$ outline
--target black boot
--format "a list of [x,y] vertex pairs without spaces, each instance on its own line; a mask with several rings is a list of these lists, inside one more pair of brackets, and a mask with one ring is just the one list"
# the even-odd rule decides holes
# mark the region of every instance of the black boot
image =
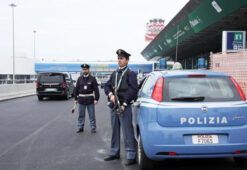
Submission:
[[76,133],[80,133],[84,131],[84,129],[83,128],[79,128],[76,132]]
[[120,157],[118,156],[111,155],[109,156],[104,158],[104,161],[110,161],[118,159],[120,159]]

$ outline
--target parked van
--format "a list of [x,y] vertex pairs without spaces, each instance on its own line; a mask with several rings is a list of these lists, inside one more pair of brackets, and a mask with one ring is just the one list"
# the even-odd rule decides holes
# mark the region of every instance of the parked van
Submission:
[[72,78],[70,74],[69,73],[51,72],[46,72],[42,73],[39,73],[37,77],[36,86],[36,95],[37,93],[38,100],[43,100],[44,97],[47,97],[60,96],[67,100],[68,98],[73,96],[74,90],[74,86]]

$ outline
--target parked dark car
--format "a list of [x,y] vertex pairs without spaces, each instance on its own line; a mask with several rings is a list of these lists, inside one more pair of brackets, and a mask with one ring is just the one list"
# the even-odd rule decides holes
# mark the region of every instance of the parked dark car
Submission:
[[36,85],[36,93],[39,100],[42,100],[44,96],[45,97],[49,97],[60,96],[67,100],[68,98],[73,96],[74,88],[73,79],[72,81],[71,75],[67,73],[51,72],[47,72],[43,73],[39,73],[37,78]]

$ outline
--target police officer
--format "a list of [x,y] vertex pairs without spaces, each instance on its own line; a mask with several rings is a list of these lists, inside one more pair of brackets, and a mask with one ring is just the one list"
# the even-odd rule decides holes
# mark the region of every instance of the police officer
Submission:
[[[131,55],[122,49],[117,50],[118,62],[119,68],[111,74],[110,78],[105,85],[105,93],[108,97],[110,101],[113,105],[117,104],[116,98],[118,98],[120,103],[120,108],[115,109],[114,105],[111,110],[111,120],[112,132],[110,154],[103,160],[108,161],[114,160],[120,158],[120,125],[123,133],[124,140],[126,159],[125,165],[131,165],[136,163],[136,154],[134,132],[132,122],[132,117],[131,102],[137,98],[138,87],[136,74],[128,68],[129,56]],[[117,92],[117,97],[116,95]]]
[[96,79],[91,75],[89,70],[90,66],[87,64],[82,64],[81,66],[83,74],[78,78],[75,89],[75,102],[78,102],[79,105],[78,108],[79,115],[78,120],[78,128],[77,133],[83,132],[84,130],[85,117],[86,107],[88,112],[91,128],[91,133],[96,133],[96,125],[95,110],[95,106],[94,106],[98,101],[100,96],[99,93],[98,85]]

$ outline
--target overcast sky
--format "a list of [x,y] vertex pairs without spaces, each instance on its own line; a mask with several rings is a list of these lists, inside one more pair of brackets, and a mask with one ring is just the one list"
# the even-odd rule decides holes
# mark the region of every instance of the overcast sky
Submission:
[[36,30],[36,57],[46,59],[44,60],[74,61],[78,59],[86,61],[111,60],[116,60],[115,50],[121,48],[132,54],[131,60],[140,61],[144,60],[140,53],[146,46],[145,38],[146,24],[150,19],[157,18],[161,18],[165,20],[165,24],[169,23],[172,19],[189,0],[0,0],[0,61],[4,59],[12,57],[12,12],[9,4],[14,3],[18,6],[14,9],[15,15],[15,51],[17,57],[23,57],[32,58],[34,51],[34,35],[33,30]]

